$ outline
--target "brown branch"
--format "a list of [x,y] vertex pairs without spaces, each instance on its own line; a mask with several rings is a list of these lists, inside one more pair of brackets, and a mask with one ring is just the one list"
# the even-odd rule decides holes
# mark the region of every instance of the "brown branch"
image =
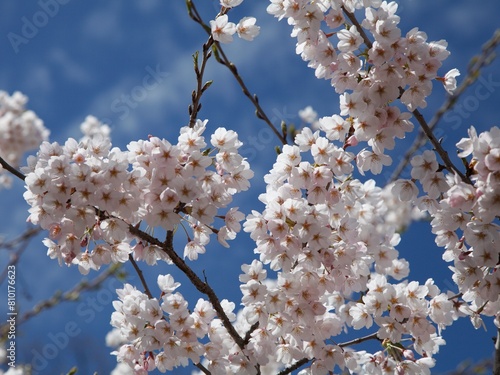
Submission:
[[8,163],[1,157],[0,158],[0,164],[3,168],[11,173],[15,176],[24,181],[25,179],[25,175],[13,167]]
[[211,85],[211,80],[203,84],[203,78],[205,71],[207,62],[211,55],[211,47],[213,43],[213,38],[210,36],[206,43],[203,45],[202,54],[202,58],[201,67],[199,66],[198,59],[199,55],[197,51],[193,56],[194,68],[196,76],[197,84],[197,88],[192,93],[192,103],[189,107],[189,111],[190,117],[189,126],[194,128],[198,114],[201,109],[201,98],[206,89]]
[[[104,281],[114,274],[116,277],[121,269],[121,264],[113,264],[106,270],[97,277],[90,281],[83,280],[80,282],[70,290],[63,293],[60,291],[56,291],[52,297],[35,305],[32,309],[22,314],[17,321],[18,326],[23,323],[44,311],[57,306],[59,303],[67,301],[76,301],[82,292],[94,290],[98,289]],[[8,332],[9,326],[7,323],[0,326],[0,337],[3,337]]]
[[[380,341],[377,336],[377,335],[376,331],[375,333],[362,337],[353,340],[338,344],[338,346],[342,348],[345,347],[358,344],[369,340],[376,339]],[[284,375],[289,374],[293,371],[297,369],[311,361],[314,361],[314,357],[313,359],[303,358],[291,366],[281,371],[278,375]]]
[[448,300],[457,299],[462,297],[463,295],[463,293],[459,293],[457,294],[452,296],[448,298]]
[[144,288],[145,292],[150,299],[153,299],[153,296],[151,292],[143,275],[143,273],[141,269],[138,266],[136,262],[133,258],[132,254],[129,254],[129,260],[139,277],[142,284]]
[[[189,14],[194,21],[201,25],[213,41],[213,46],[214,56],[218,62],[227,67],[233,75],[240,86],[244,94],[252,103],[256,110],[256,116],[267,124],[273,132],[278,138],[282,144],[287,144],[287,140],[272,123],[267,115],[260,105],[256,94],[252,95],[248,89],[242,77],[240,76],[236,67],[228,58],[218,41],[213,40],[211,33],[211,29],[203,20],[199,14],[194,4],[191,0],[186,0]],[[221,11],[218,15],[226,14],[229,9],[223,7]]]
[[259,327],[259,322],[257,322],[253,324],[246,333],[244,339],[245,344],[246,346],[249,342],[251,338],[251,334]]
[[205,374],[207,375],[211,375],[211,372],[205,367],[200,363],[196,363],[198,364],[194,364],[195,366],[196,367]]
[[[425,119],[418,109],[415,109],[412,113],[418,122],[423,132],[427,137],[434,147],[436,151],[440,156],[445,166],[450,172],[454,172],[459,175],[464,182],[471,183],[470,179],[461,172],[452,162],[449,157],[447,152],[443,148],[440,143],[434,135],[431,128],[430,128]],[[365,44],[368,48],[372,48],[372,43],[357,20],[354,14],[349,12],[342,6],[343,11],[349,19],[357,28],[359,32],[362,37]],[[399,87],[400,93],[403,94],[405,90],[401,87]]]
[[357,30],[360,34],[363,39],[366,46],[370,49],[372,48],[372,43],[370,39],[368,37],[363,28],[360,24],[356,18],[354,14],[346,10],[344,6],[341,7],[341,8],[354,26],[356,26]]
[[265,112],[260,105],[258,98],[256,94],[252,95],[248,89],[242,78],[239,74],[237,69],[235,65],[228,59],[219,42],[215,41],[215,45],[218,53],[214,54],[217,61],[228,68],[233,75],[240,86],[245,96],[249,99],[256,109],[256,116],[267,124],[283,145],[287,144],[287,140],[272,123]]
[[175,251],[173,247],[173,231],[167,231],[167,240],[163,243],[154,237],[136,227],[129,225],[129,232],[133,235],[145,241],[158,246],[167,254],[176,267],[184,273],[199,292],[207,296],[218,316],[221,320],[224,326],[237,345],[243,350],[245,347],[244,339],[239,335],[227,316],[215,292],[208,283],[203,282]]
[[[198,114],[201,108],[201,102],[200,104],[201,97],[206,89],[213,83],[209,81],[203,84],[203,78],[208,60],[211,56],[212,52],[211,48],[214,42],[214,40],[211,34],[211,29],[203,21],[197,9],[192,1],[188,0],[186,2],[189,16],[196,22],[203,26],[209,37],[206,43],[203,44],[202,53],[202,61],[200,67],[198,61],[199,54],[197,51],[193,56],[194,68],[197,81],[197,88],[192,93],[192,104],[188,107],[190,117],[189,126],[192,127],[195,125]],[[219,14],[225,14],[228,10],[227,8],[223,8]]]
[[285,375],[289,374],[293,371],[298,369],[304,365],[311,361],[313,361],[313,359],[304,358],[296,362],[291,366],[286,368],[278,373],[278,375]]
[[[436,113],[429,123],[429,127],[432,131],[444,115],[447,112],[452,109],[460,97],[479,77],[481,69],[490,64],[496,56],[494,51],[500,43],[500,30],[496,30],[491,38],[483,46],[481,55],[473,57],[469,65],[467,75],[459,87],[455,90],[453,94],[448,96],[446,100]],[[425,144],[425,135],[423,131],[420,131],[409,150],[408,149],[399,165],[394,171],[389,181],[392,182],[399,178],[404,169],[408,164],[412,155],[421,147]]]
[[19,260],[21,255],[26,248],[30,240],[35,236],[42,230],[41,227],[36,227],[27,229],[23,234],[16,238],[7,242],[0,241],[0,249],[3,248],[7,250],[12,250],[19,246],[17,250],[11,254],[9,263],[5,268],[0,275],[0,283],[2,283],[8,273],[9,266],[15,265]]
[[376,332],[369,335],[355,339],[342,343],[338,344],[338,346],[342,348],[345,347],[358,344],[363,342],[366,341],[374,339],[381,340],[377,338],[377,334]]
[[453,163],[450,159],[447,152],[444,149],[439,141],[434,135],[433,131],[432,131],[421,113],[416,108],[412,113],[417,120],[420,125],[422,130],[425,134],[431,143],[434,147],[435,151],[439,154],[445,165],[447,169],[451,172],[455,172],[463,181],[467,183],[472,184],[471,180],[460,171]]

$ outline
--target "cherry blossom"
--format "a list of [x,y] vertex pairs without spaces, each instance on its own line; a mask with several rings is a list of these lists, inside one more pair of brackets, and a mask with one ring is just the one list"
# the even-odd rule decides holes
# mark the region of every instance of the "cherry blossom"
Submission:
[[[112,262],[126,262],[131,253],[151,266],[159,260],[169,260],[154,246],[145,246],[129,233],[129,226],[138,224],[142,220],[150,226],[171,230],[183,223],[193,229],[194,239],[189,239],[185,247],[184,256],[195,261],[208,245],[211,228],[219,209],[224,208],[229,204],[231,195],[249,187],[247,179],[253,176],[248,164],[236,151],[241,145],[235,133],[218,129],[213,137],[218,151],[213,160],[200,151],[206,146],[202,136],[206,122],[199,121],[194,128],[185,127],[181,129],[176,146],[166,140],[153,137],[146,141],[133,142],[128,145],[128,152],[112,148],[109,139],[104,138],[107,129],[98,132],[99,126],[94,118],[86,118],[84,129],[92,122],[94,131],[88,131],[82,141],[69,140],[65,145],[43,143],[36,159],[32,159],[27,170],[25,199],[32,205],[29,221],[51,231],[54,235],[45,242],[49,249],[50,256],[68,265],[76,263],[83,274]],[[226,217],[221,233],[227,232],[227,236],[217,238],[227,244],[226,240],[234,239],[240,228],[239,222],[244,216],[232,207]],[[208,169],[216,159],[222,161],[217,172]]]
[[[45,127],[42,120],[31,110],[26,109],[28,98],[20,92],[15,92],[10,96],[6,91],[0,91],[0,157],[4,159],[8,164],[15,168],[20,166],[21,159],[26,152],[38,148],[41,143],[47,140],[50,132]],[[5,187],[7,188],[11,186],[11,177],[7,175],[0,165],[0,188]]]
[[259,34],[260,27],[255,25],[256,21],[256,17],[245,17],[240,20],[236,26],[236,31],[239,37],[246,40],[251,41]]
[[[305,127],[293,130],[293,141],[279,147],[275,161],[263,180],[265,186],[258,198],[261,204],[246,214],[233,204],[233,196],[249,189],[254,173],[241,151],[243,144],[234,130],[219,127],[206,139],[207,121],[195,120],[180,129],[174,140],[151,135],[147,139],[131,141],[124,150],[112,145],[109,127],[90,115],[81,125],[82,139],[69,139],[63,144],[47,142],[48,132],[33,112],[24,110],[27,99],[24,95],[0,93],[0,130],[9,136],[0,139],[1,156],[17,168],[23,152],[39,146],[38,153],[27,160],[24,198],[30,207],[28,221],[47,231],[47,255],[85,275],[108,264],[142,262],[145,267],[163,262],[177,265],[204,297],[191,302],[171,273],[159,274],[153,289],[141,278],[143,289],[126,283],[117,293],[108,341],[119,364],[114,373],[146,374],[155,370],[165,372],[194,363],[202,373],[272,374],[299,368],[299,374],[327,374],[337,369],[355,374],[431,374],[446,328],[466,316],[477,329],[488,316],[500,325],[500,279],[498,268],[500,233],[500,127],[479,134],[473,127],[457,145],[465,173],[450,167],[438,144],[411,157],[411,175],[380,187],[370,175],[380,175],[393,161],[395,144],[413,130],[412,116],[425,106],[437,79],[451,95],[457,87],[458,69],[451,69],[441,78],[439,71],[448,54],[446,41],[429,41],[426,33],[416,27],[404,33],[399,27],[398,4],[384,1],[271,0],[266,11],[280,20],[286,19],[298,53],[318,78],[328,80],[339,97],[339,112],[319,117],[311,105],[298,113]],[[216,252],[209,244],[213,237],[226,248],[242,229],[254,241],[252,262],[240,266],[241,301],[218,300],[206,280],[200,280],[189,264]],[[410,263],[401,256],[401,234],[413,220],[426,218],[456,285],[456,293],[442,291],[432,278],[422,283],[411,279]],[[230,9],[239,6],[243,0],[220,0],[221,11],[210,23],[211,42],[230,43],[235,33],[250,42],[261,32],[254,17],[243,17],[238,24],[229,21]],[[370,352],[343,337],[359,337],[366,332],[381,345]],[[167,234],[167,239],[155,239],[156,233]],[[282,130],[286,142],[286,123]]]
[[233,23],[228,21],[228,16],[225,14],[218,17],[214,21],[210,21],[211,31],[212,29],[212,34],[215,40],[224,43],[229,43],[233,40],[232,36],[237,30],[236,25]]

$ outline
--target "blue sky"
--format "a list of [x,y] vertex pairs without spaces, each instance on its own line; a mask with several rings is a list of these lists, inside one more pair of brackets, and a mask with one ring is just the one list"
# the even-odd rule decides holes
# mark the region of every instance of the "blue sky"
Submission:
[[[58,7],[44,11],[44,1],[21,2],[9,0],[0,2],[0,89],[11,93],[18,90],[30,97],[28,107],[36,112],[51,131],[51,140],[62,142],[69,137],[80,138],[79,125],[89,113],[107,122],[111,125],[113,144],[122,148],[130,141],[144,138],[151,134],[176,141],[179,126],[187,124],[191,92],[196,87],[191,56],[206,40],[206,33],[187,16],[184,1],[141,0],[132,2],[59,0]],[[283,21],[279,23],[265,12],[268,1],[247,1],[230,15],[234,22],[247,15],[256,16],[262,33],[253,43],[238,40],[224,48],[252,91],[257,94],[269,117],[278,125],[282,119],[299,124],[298,111],[311,104],[321,117],[338,112],[338,98],[328,82],[315,79],[314,74],[295,53],[295,41],[289,37],[290,27]],[[60,373],[77,364],[81,374],[108,374],[115,364],[104,342],[104,335],[109,330],[110,298],[114,285],[111,281],[99,292],[82,296],[81,300],[42,314],[18,329],[18,361],[31,362],[33,350],[39,351],[74,321],[78,331],[47,365],[44,373]],[[479,2],[443,0],[431,2],[400,0],[401,29],[405,32],[416,26],[428,33],[430,40],[447,39],[452,54],[441,69],[442,74],[456,66],[465,75],[467,63],[498,26],[497,0]],[[261,178],[272,166],[276,141],[254,115],[254,109],[244,96],[227,69],[211,60],[205,77],[215,81],[203,98],[200,117],[209,119],[209,129],[223,126],[237,130],[245,143],[255,136],[263,147],[244,146],[256,175],[252,182],[255,190],[241,195],[235,202],[246,213],[260,205],[256,198],[264,189]],[[485,81],[477,82],[458,102],[462,107],[441,123],[443,143],[450,148],[466,134],[467,127],[472,124],[479,130],[498,124],[496,107],[500,99],[498,66],[498,61],[484,71]],[[18,304],[23,309],[28,309],[57,289],[66,290],[78,282],[80,276],[76,268],[60,268],[46,257],[46,250],[38,237],[31,244],[18,264]],[[402,256],[411,261],[411,277],[422,282],[431,276],[442,289],[450,288],[450,274],[432,237],[427,223],[417,223],[408,230],[398,248]],[[205,270],[209,281],[223,297],[239,300],[239,264],[252,261],[253,244],[242,234],[241,240],[229,250],[216,245],[195,265],[199,271]],[[476,360],[488,356],[494,332],[490,323],[488,332],[475,331],[466,320],[443,332],[448,344],[439,352],[436,373],[453,369],[459,360],[469,358]],[[26,205],[22,199],[23,185],[17,181],[12,190],[0,192],[0,233],[12,238],[26,226]],[[435,84],[435,92],[422,112],[428,120],[445,98],[444,90]],[[200,11],[207,21],[217,13],[217,0],[200,0]],[[152,281],[158,273],[176,272],[166,265],[146,271]],[[157,84],[142,96],[136,96],[146,79]],[[24,24],[38,18],[39,27],[23,35]],[[404,152],[411,143],[410,138],[399,143],[393,155]],[[475,91],[482,84],[489,93],[487,99],[478,99]],[[21,44],[13,43],[10,32],[26,37]],[[131,273],[130,281],[137,283],[137,278]],[[179,281],[186,287],[187,281],[179,276]],[[2,264],[8,258],[0,254]],[[126,96],[138,99],[127,102]],[[2,285],[2,298],[6,288]]]

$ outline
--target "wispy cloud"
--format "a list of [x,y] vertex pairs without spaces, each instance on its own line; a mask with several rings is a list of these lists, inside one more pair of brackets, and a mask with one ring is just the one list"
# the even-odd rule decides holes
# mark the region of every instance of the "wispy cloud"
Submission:
[[142,13],[151,13],[151,12],[156,10],[161,4],[159,0],[142,0],[134,3],[138,10]]
[[55,48],[50,51],[48,58],[49,62],[53,64],[56,69],[58,69],[64,78],[66,80],[71,83],[86,84],[92,82],[92,74],[82,65],[78,63],[73,59],[69,55],[66,51],[60,48]]
[[27,66],[25,72],[26,72],[25,76],[21,85],[27,92],[36,92],[42,95],[51,93],[53,88],[53,75],[50,69],[46,64],[40,63],[34,63]]
[[122,6],[120,2],[116,1],[110,1],[90,14],[84,21],[82,28],[84,36],[101,42],[114,44],[122,41],[123,35],[122,29],[119,20],[120,10]]

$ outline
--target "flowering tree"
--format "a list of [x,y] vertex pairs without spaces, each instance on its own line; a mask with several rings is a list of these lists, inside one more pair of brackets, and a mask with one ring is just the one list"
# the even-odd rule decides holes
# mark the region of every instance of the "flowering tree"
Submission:
[[[449,54],[446,41],[428,41],[426,33],[416,28],[401,32],[396,2],[337,0],[271,0],[266,10],[280,20],[286,19],[297,42],[296,51],[320,79],[329,80],[340,100],[340,112],[317,119],[311,107],[301,114],[310,125],[298,130],[283,121],[279,129],[270,120],[257,96],[252,94],[222,46],[237,36],[250,42],[260,34],[255,17],[232,20],[232,12],[243,0],[220,0],[220,11],[206,22],[192,0],[186,0],[188,14],[208,38],[193,58],[197,87],[192,91],[189,119],[174,138],[153,137],[130,142],[125,150],[112,146],[110,128],[90,115],[82,125],[83,138],[61,144],[48,142],[49,132],[34,113],[25,109],[25,95],[1,93],[0,181],[5,187],[13,176],[25,180],[24,198],[29,205],[28,221],[46,231],[47,255],[61,265],[76,266],[82,275],[128,261],[140,277],[141,285],[126,284],[116,291],[109,342],[115,346],[119,374],[175,371],[178,366],[194,365],[203,374],[326,374],[341,371],[357,374],[429,374],[440,346],[444,345],[445,329],[459,319],[468,318],[477,329],[488,318],[500,329],[500,277],[498,273],[500,249],[500,130],[497,126],[479,135],[472,126],[457,145],[459,165],[433,133],[438,122],[489,61],[500,39],[497,32],[471,67],[463,84],[457,88],[457,68],[443,74],[439,69]],[[199,116],[203,95],[212,83],[203,76],[212,59],[229,70],[255,108],[255,113],[274,133],[278,144],[276,161],[264,180],[267,188],[259,197],[265,209],[244,213],[232,204],[234,195],[249,189],[253,170],[241,151],[242,143],[234,130],[221,128],[211,131]],[[230,247],[243,227],[255,243],[255,260],[241,266],[241,301],[220,299],[205,278],[195,272],[191,266],[215,239],[223,246]],[[399,256],[400,233],[413,219],[428,218],[438,246],[443,247],[443,260],[450,264],[457,292],[442,292],[431,278],[424,283],[411,280],[408,261]],[[432,147],[420,153],[420,138],[386,186],[379,186],[370,178],[393,164],[390,152],[398,140],[420,130]],[[201,295],[197,303],[190,305],[179,282],[170,274],[157,274],[157,285],[148,285],[141,271],[164,261],[180,270]],[[435,82],[442,86],[451,96],[429,122],[421,112]],[[39,146],[39,151],[20,168],[23,153]],[[500,338],[495,347],[495,372],[500,373]],[[410,163],[411,178],[399,179],[399,170]],[[373,351],[362,346],[372,341],[378,344]],[[353,339],[342,340],[347,332]]]

